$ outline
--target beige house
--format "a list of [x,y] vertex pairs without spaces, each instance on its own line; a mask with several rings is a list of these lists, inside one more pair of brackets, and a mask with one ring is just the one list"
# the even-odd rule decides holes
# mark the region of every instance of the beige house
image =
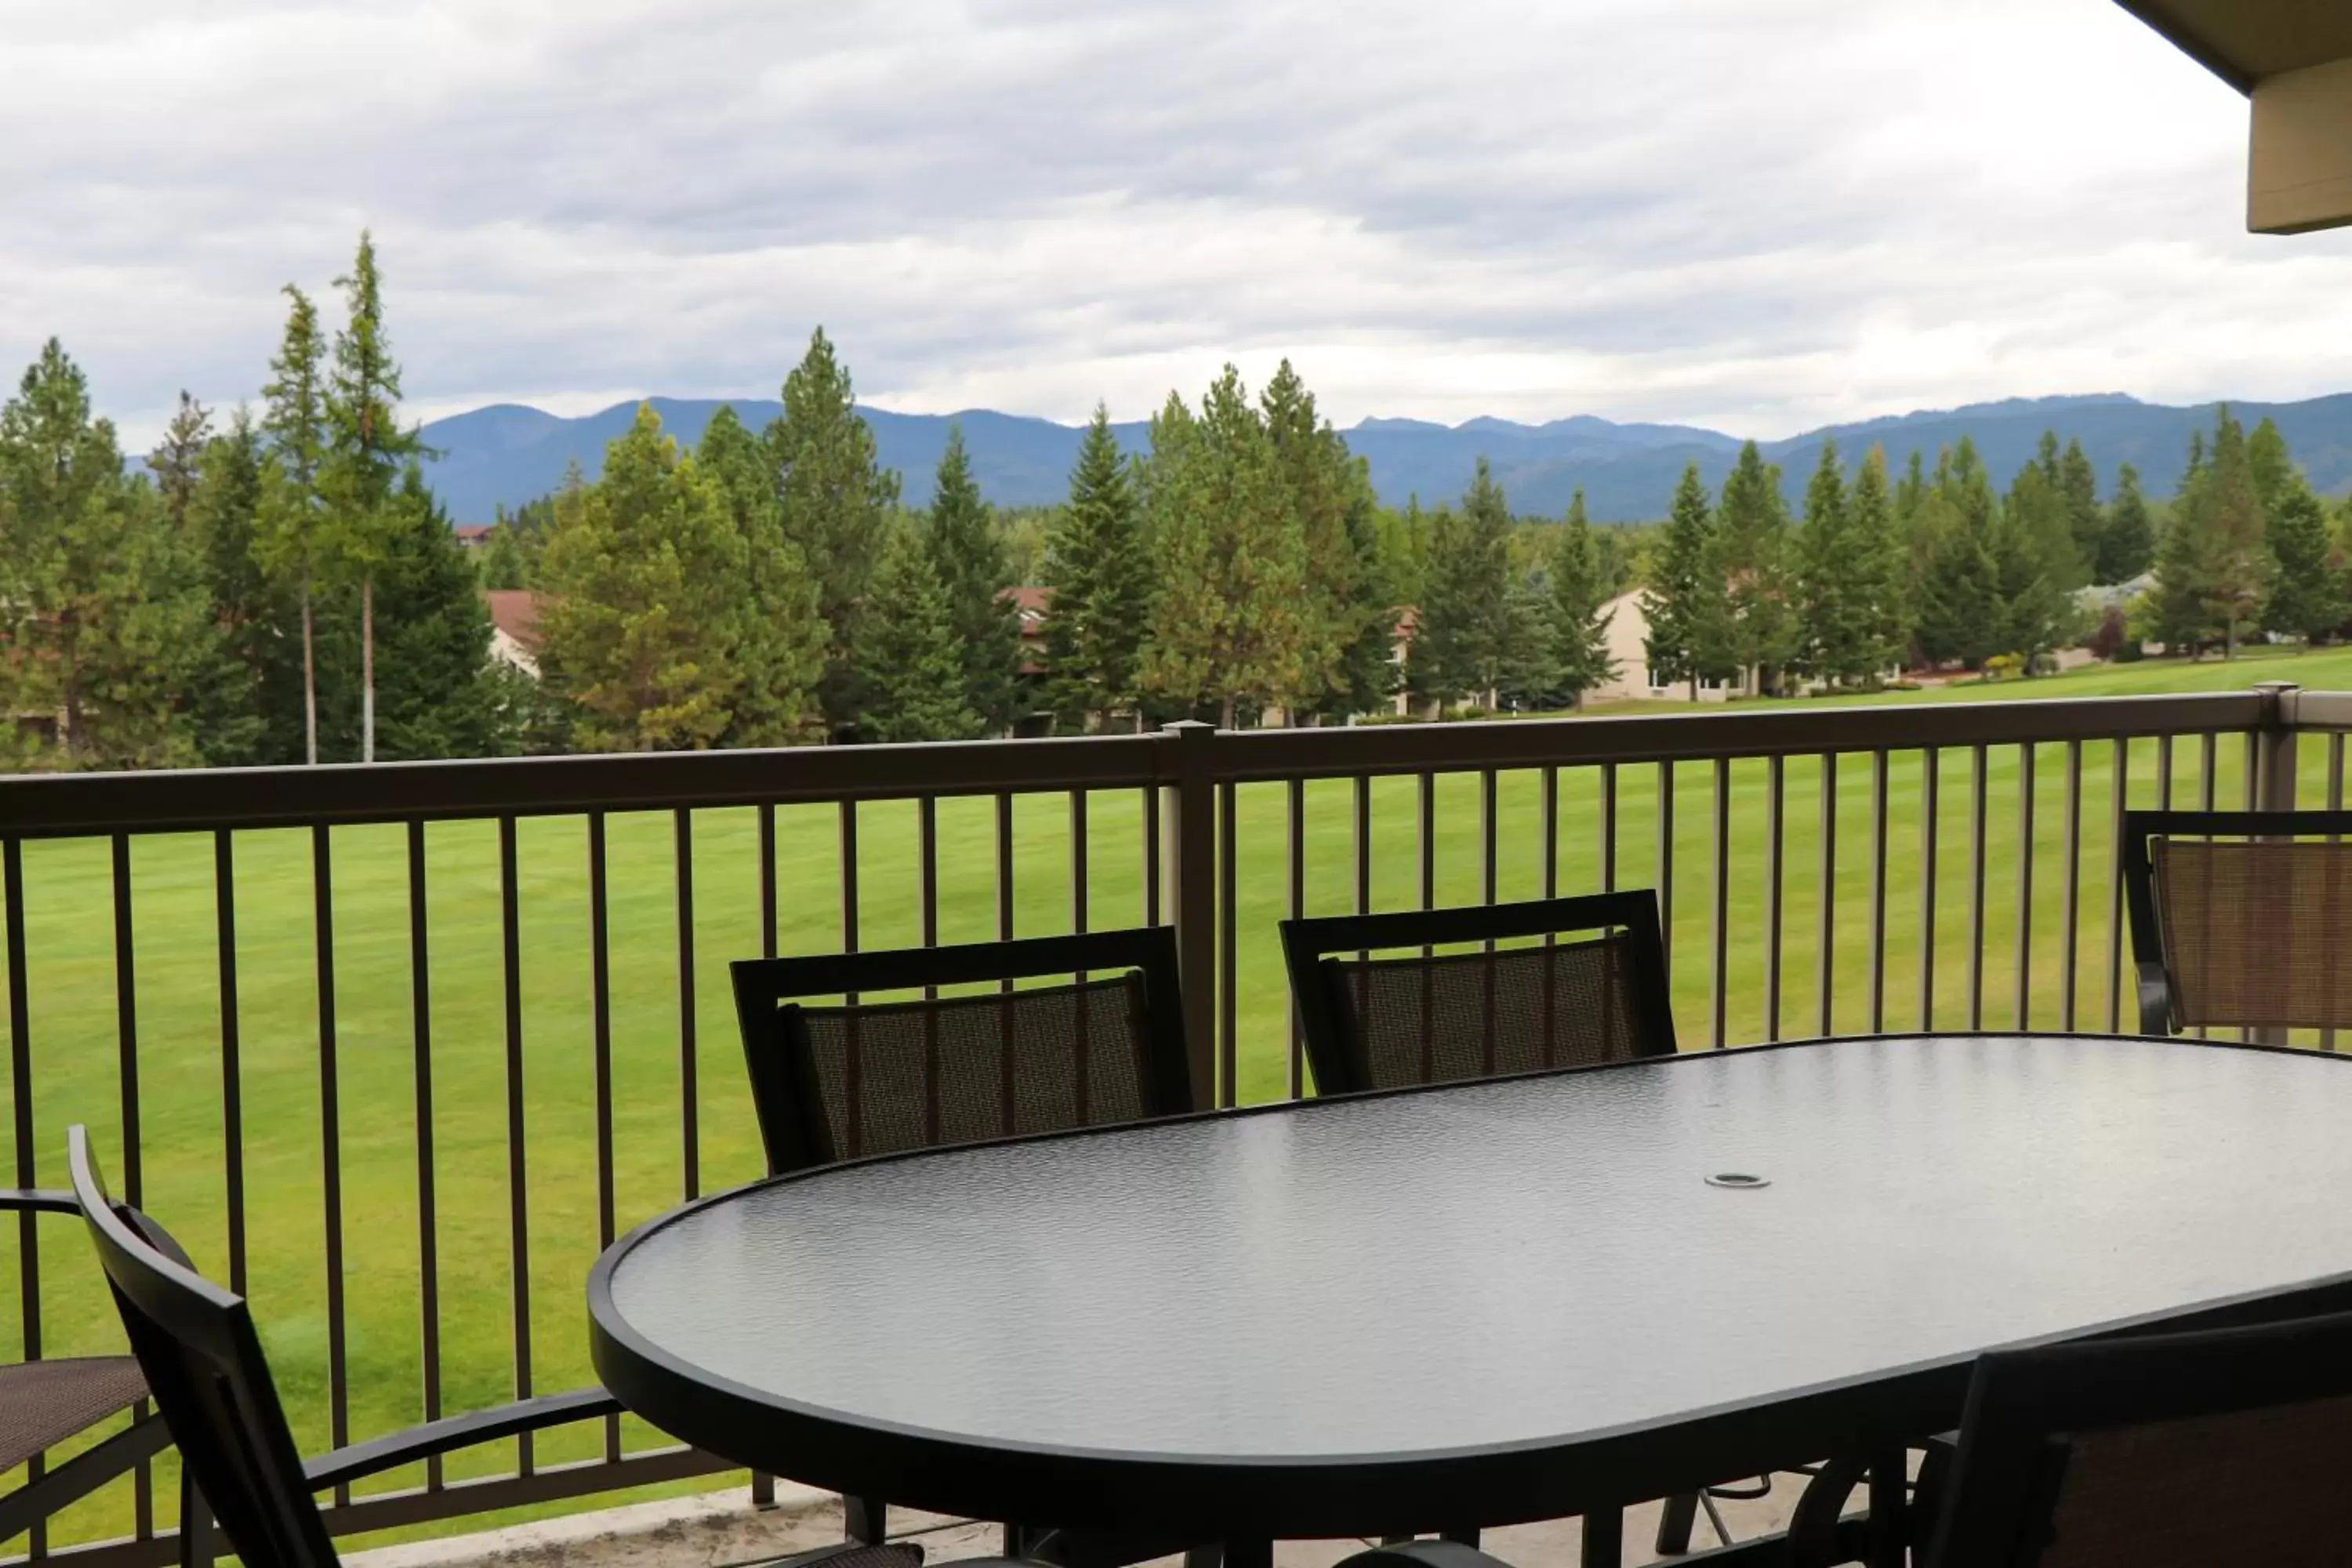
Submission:
[[[1649,667],[1647,643],[1649,626],[1642,603],[1643,592],[1636,588],[1604,603],[1608,654],[1617,668],[1613,677],[1585,694],[1587,702],[1607,702],[1640,699],[1692,698],[1693,689],[1690,682],[1662,683]],[[1723,702],[1732,694],[1723,682],[1709,679],[1697,683],[1696,700],[1703,702]]]

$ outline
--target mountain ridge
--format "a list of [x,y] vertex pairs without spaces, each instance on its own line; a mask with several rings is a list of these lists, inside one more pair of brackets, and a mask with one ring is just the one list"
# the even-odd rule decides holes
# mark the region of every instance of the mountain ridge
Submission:
[[[1520,515],[1559,515],[1580,487],[1596,521],[1636,521],[1663,517],[1685,464],[1696,461],[1709,487],[1719,486],[1743,438],[1696,426],[1615,421],[1580,413],[1533,425],[1484,415],[1453,426],[1407,417],[1370,416],[1343,431],[1385,503],[1434,505],[1459,496],[1484,455]],[[2133,463],[2150,495],[2168,495],[2179,483],[2191,429],[2211,426],[2216,403],[2170,406],[2108,392],[2011,398],[1849,421],[1758,445],[1781,469],[1793,500],[1826,439],[1837,440],[1849,461],[1873,443],[1885,447],[1890,466],[1899,469],[1916,450],[1931,465],[1938,448],[1970,435],[2000,484],[2031,458],[2044,427],[2083,441],[2107,493],[2120,463]],[[635,400],[572,418],[516,403],[489,405],[425,424],[429,479],[456,521],[475,523],[554,489],[573,460],[591,479],[599,472],[605,443],[625,431],[638,405]],[[908,505],[925,505],[950,426],[961,425],[982,493],[996,505],[1047,505],[1063,499],[1084,427],[985,408],[924,416],[862,405],[883,466],[900,471]],[[2247,424],[2273,416],[2315,487],[2331,495],[2352,489],[2352,392],[2286,403],[2231,402]],[[782,412],[775,399],[699,399],[647,397],[669,434],[691,447],[719,407],[730,405],[755,430]],[[1114,423],[1122,447],[1141,452],[1149,442],[1147,423]]]

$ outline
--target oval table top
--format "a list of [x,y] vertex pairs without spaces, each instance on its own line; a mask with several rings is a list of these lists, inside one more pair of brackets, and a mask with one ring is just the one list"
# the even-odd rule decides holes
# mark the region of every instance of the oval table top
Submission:
[[2110,1037],[1918,1037],[1811,1042],[1229,1113],[841,1164],[707,1197],[639,1228],[604,1255],[590,1281],[593,1359],[607,1388],[657,1426],[729,1458],[797,1479],[926,1508],[1073,1527],[1192,1530],[1239,1537],[1356,1534],[1559,1516],[1949,1426],[1979,1351],[2223,1308],[2234,1300],[2352,1274],[2352,1072],[2315,1054]]

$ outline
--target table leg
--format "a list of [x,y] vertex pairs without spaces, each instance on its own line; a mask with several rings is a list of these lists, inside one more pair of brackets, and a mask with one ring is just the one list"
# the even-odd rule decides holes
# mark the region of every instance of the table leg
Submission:
[[1581,1568],[1621,1568],[1623,1555],[1623,1516],[1621,1509],[1588,1512],[1581,1520]]
[[1870,1568],[1905,1568],[1908,1533],[1906,1519],[1907,1454],[1899,1447],[1882,1451],[1873,1458],[1869,1473],[1868,1550]]
[[1659,1556],[1680,1556],[1689,1552],[1699,1504],[1698,1494],[1692,1492],[1672,1496],[1664,1502],[1654,1548]]

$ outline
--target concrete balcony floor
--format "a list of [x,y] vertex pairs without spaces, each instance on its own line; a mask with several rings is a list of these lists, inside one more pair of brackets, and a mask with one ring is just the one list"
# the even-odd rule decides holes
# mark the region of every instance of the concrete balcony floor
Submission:
[[[349,1568],[719,1568],[757,1563],[837,1542],[842,1536],[841,1506],[833,1495],[780,1484],[775,1510],[753,1510],[743,1487],[691,1498],[625,1506],[492,1531],[344,1554]],[[1577,1568],[1581,1529],[1569,1519],[1488,1531],[1482,1545],[1517,1568]],[[999,1528],[895,1510],[890,1520],[894,1536],[913,1532],[932,1564],[997,1554],[1002,1543]],[[1784,1530],[1804,1478],[1782,1475],[1769,1498],[1717,1504],[1736,1541]],[[1367,1543],[1344,1540],[1281,1542],[1275,1552],[1277,1568],[1328,1568]],[[1659,1561],[1651,1549],[1659,1509],[1650,1504],[1627,1514],[1626,1568]],[[1703,1551],[1717,1543],[1703,1513],[1692,1545]],[[1181,1568],[1181,1559],[1169,1557],[1150,1568]]]

